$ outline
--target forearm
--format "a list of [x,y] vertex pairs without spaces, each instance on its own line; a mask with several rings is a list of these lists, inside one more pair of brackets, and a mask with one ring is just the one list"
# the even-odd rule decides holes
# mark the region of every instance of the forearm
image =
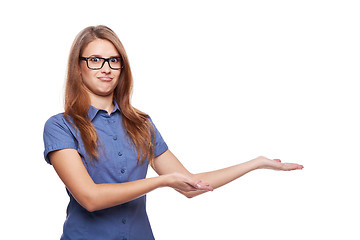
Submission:
[[138,198],[158,188],[166,185],[165,180],[165,176],[158,176],[160,177],[149,178],[130,182],[122,183],[95,184],[88,199],[84,204],[86,205],[85,208],[90,211],[95,211],[107,208],[125,203]]
[[[278,159],[274,159],[272,160],[262,156],[260,156],[252,160],[236,165],[222,169],[209,172],[206,172],[197,174],[193,174],[188,171],[174,155],[169,149],[161,155],[157,157],[152,165],[153,169],[160,175],[172,173],[180,173],[185,175],[192,179],[196,180],[201,187],[202,185],[207,192],[220,187],[242,176],[247,173],[256,169],[268,169],[288,171],[292,170],[301,169],[303,168],[303,166],[295,163],[283,163]],[[204,191],[187,191],[185,192],[180,189],[176,189],[181,193],[190,198],[198,195],[204,193]],[[201,189],[195,189],[198,190],[203,190]]]
[[81,157],[75,149],[63,149],[52,152],[50,156],[51,162],[60,178],[64,183],[67,188],[78,202],[82,206],[89,211],[96,211],[118,205],[136,199],[157,188],[167,186],[185,192],[201,190],[212,190],[209,186],[198,184],[201,182],[191,178],[186,174],[181,174],[174,172],[176,171],[169,172],[158,177],[143,179],[135,181],[123,183],[114,183],[96,184],[90,176],[82,161]]
[[[214,189],[218,188],[237,179],[245,174],[250,172],[259,168],[259,163],[255,160],[250,160],[250,161],[239,164],[229,167],[213,171],[195,174],[192,174],[192,177],[196,179],[200,179],[204,182],[208,183]],[[193,197],[201,194],[205,192],[198,191],[196,192],[182,193],[188,197]]]
[[[156,172],[160,175],[176,172],[184,174],[191,178],[196,180],[200,180],[206,185],[210,185],[209,189],[213,189],[218,188],[238,178],[251,171],[262,167],[261,163],[258,158],[250,161],[229,167],[213,171],[195,174],[190,173],[181,163],[170,150],[169,150],[164,153],[156,158],[152,166]],[[204,193],[204,191],[200,191],[186,192],[178,190],[182,194],[190,198],[198,195]]]
[[[258,169],[267,169],[287,171],[295,170],[299,170],[303,169],[303,166],[295,163],[283,163],[278,159],[272,160],[261,156],[247,162],[236,165],[226,168],[210,172],[201,173],[197,174],[191,174],[196,179],[200,179],[205,182],[209,184],[215,189],[224,185],[242,176],[251,171]],[[189,193],[182,193],[188,197],[193,197],[198,195],[203,192],[193,192]]]
[[123,183],[94,184],[92,188],[87,191],[91,193],[91,198],[87,198],[87,201],[83,201],[86,209],[89,211],[94,211],[122,204],[140,197],[151,191],[161,187],[171,187],[186,193],[194,191],[208,191],[213,189],[209,186],[200,184],[201,181],[198,181],[183,174],[175,173],[163,175],[157,177],[143,179],[131,182]]
[[249,172],[254,170],[258,168],[258,164],[255,160],[251,160],[251,161],[246,162],[229,167],[213,171],[195,174],[193,174],[194,178],[199,179],[203,181],[208,183],[215,189],[224,185],[244,175]]

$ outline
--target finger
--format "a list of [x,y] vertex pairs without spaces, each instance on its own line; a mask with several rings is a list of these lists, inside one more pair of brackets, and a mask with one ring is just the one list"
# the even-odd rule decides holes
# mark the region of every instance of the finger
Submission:
[[198,188],[197,187],[187,183],[187,187],[185,187],[186,191],[190,192],[191,191],[198,191]]
[[285,170],[300,170],[304,168],[304,166],[299,164],[291,163],[284,163],[282,167],[284,171]]
[[210,184],[202,182],[203,181],[199,181],[196,185],[197,189],[200,190],[209,191],[213,191],[213,189],[210,185]]
[[272,159],[277,162],[281,162],[281,160],[279,159]]
[[188,183],[191,187],[196,188],[193,190],[197,191],[195,190],[206,191],[213,191],[213,188],[207,183],[205,183],[200,180],[195,180],[191,178],[188,178],[188,180],[187,185]]
[[190,191],[196,191],[198,187],[197,186],[198,183],[196,183],[198,182],[190,178],[187,179],[185,179],[184,183],[187,184]]

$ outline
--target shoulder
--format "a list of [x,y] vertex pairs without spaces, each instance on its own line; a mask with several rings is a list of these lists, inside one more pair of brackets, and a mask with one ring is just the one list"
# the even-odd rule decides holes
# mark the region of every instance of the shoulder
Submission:
[[50,134],[54,132],[59,132],[59,131],[63,132],[64,131],[69,133],[73,133],[76,131],[73,125],[65,118],[64,113],[60,113],[50,117],[45,123],[44,128],[44,133],[46,133]]
[[52,116],[46,121],[45,126],[56,124],[60,124],[63,123],[64,119],[65,121],[64,113],[60,113]]
[[45,128],[53,126],[63,127],[67,127],[72,124],[65,118],[65,117],[64,113],[61,113],[54,115],[49,118],[45,123]]
[[76,136],[76,131],[72,125],[66,120],[64,114],[60,113],[49,118],[46,122],[44,128],[43,137],[45,149],[44,154],[45,160],[50,164],[50,160],[48,154],[53,151],[62,149],[66,148],[70,148],[77,149],[78,147],[78,142]]
[[153,120],[149,114],[148,116],[147,114],[146,119],[151,125],[155,127],[154,121]]

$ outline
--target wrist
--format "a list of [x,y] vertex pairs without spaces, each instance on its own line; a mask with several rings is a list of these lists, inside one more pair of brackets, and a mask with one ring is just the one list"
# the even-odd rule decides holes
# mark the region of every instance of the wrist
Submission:
[[252,170],[263,169],[266,167],[265,164],[264,157],[258,157],[252,160],[249,161],[252,162],[253,168],[254,169]]
[[159,187],[168,187],[170,184],[171,178],[170,180],[171,176],[168,174],[164,174],[166,175],[161,175],[158,177],[160,181],[159,182]]

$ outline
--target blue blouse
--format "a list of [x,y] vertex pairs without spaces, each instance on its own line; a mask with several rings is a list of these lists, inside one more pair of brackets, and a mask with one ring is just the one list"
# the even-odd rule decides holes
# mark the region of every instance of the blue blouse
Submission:
[[[126,132],[122,124],[121,111],[115,102],[115,107],[110,116],[105,110],[97,109],[92,106],[89,108],[88,115],[96,130],[100,141],[99,154],[98,160],[93,163],[89,162],[79,131],[65,119],[63,113],[53,116],[45,123],[44,132],[44,143],[45,147],[44,156],[47,163],[51,164],[50,160],[48,156],[50,152],[62,149],[69,148],[76,149],[80,155],[89,174],[96,184],[107,183],[117,183],[128,182],[146,178],[148,166],[147,162],[137,164],[137,152]],[[62,240],[68,239],[75,240],[79,239],[96,240],[108,240],[112,239],[121,240],[134,240],[138,239],[145,240],[154,238],[146,211],[146,196],[144,196],[124,204],[93,212],[89,212],[79,204],[67,189],[66,190],[70,198],[67,210],[67,214],[63,229]],[[155,157],[160,155],[168,149],[166,144],[155,126],[154,127],[156,132]]]

